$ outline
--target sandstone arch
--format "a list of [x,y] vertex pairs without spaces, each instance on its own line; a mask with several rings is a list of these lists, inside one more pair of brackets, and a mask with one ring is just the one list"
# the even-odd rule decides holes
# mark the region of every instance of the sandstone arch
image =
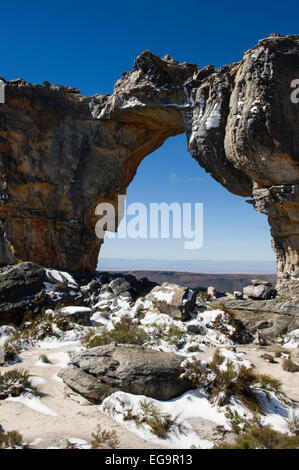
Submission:
[[161,145],[169,137],[186,132],[189,152],[214,178],[230,191],[241,196],[249,196],[256,209],[268,215],[278,269],[278,288],[295,283],[299,275],[298,193],[299,181],[299,105],[291,102],[291,81],[299,75],[299,36],[273,36],[260,41],[257,46],[246,52],[241,62],[215,69],[212,65],[199,70],[195,64],[179,63],[167,56],[161,58],[145,50],[136,60],[132,72],[126,72],[116,84],[112,95],[82,96],[77,89],[53,85],[47,82],[42,85],[33,85],[22,80],[6,81],[6,102],[0,106],[0,263],[30,260],[46,266],[70,270],[95,270],[100,243],[93,232],[96,221],[94,210],[99,201],[117,201],[118,194],[124,193],[142,159]]

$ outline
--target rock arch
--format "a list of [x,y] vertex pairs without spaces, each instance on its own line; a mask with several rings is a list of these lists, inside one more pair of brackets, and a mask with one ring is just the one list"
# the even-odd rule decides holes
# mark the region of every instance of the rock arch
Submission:
[[189,152],[216,180],[233,193],[251,198],[249,202],[259,211],[268,215],[277,263],[279,290],[296,282],[299,275],[299,236],[298,232],[299,172],[299,104],[292,103],[290,83],[299,75],[299,36],[282,36],[274,35],[260,41],[257,45],[245,53],[242,61],[216,69],[210,65],[200,70],[195,64],[178,63],[169,56],[161,58],[146,50],[135,60],[133,72],[125,72],[116,84],[112,95],[82,96],[78,89],[50,84],[33,85],[21,79],[6,82],[6,102],[0,106],[0,263],[30,260],[46,266],[69,270],[95,270],[101,241],[96,238],[94,229],[97,219],[94,213],[96,205],[103,200],[116,203],[118,194],[124,193],[143,158],[163,144],[167,138],[186,132]]

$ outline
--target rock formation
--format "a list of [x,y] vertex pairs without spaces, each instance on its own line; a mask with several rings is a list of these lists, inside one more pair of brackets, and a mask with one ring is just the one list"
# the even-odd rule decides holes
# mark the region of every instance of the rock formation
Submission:
[[120,390],[130,393],[144,395],[161,400],[168,400],[182,394],[191,387],[187,380],[178,380],[183,371],[181,364],[184,360],[184,356],[166,352],[157,351],[137,345],[117,344],[112,344],[92,348],[72,356],[70,365],[60,373],[60,377],[72,388],[86,397],[100,401],[104,399],[108,394]]
[[193,64],[183,63],[179,64],[168,56],[161,58],[146,50],[135,60],[133,72],[125,72],[116,84],[112,95],[82,96],[78,89],[53,85],[47,82],[42,85],[32,85],[21,79],[5,83],[5,104],[0,105],[0,262],[4,264],[11,262],[33,261],[45,266],[69,270],[95,270],[101,240],[96,237],[94,228],[97,221],[95,208],[99,202],[105,201],[117,204],[118,194],[124,194],[143,158],[163,144],[167,138],[186,132],[189,152],[216,180],[234,194],[253,197],[250,201],[257,210],[268,215],[275,254],[277,259],[278,289],[294,285],[299,276],[299,236],[298,231],[299,199],[299,105],[291,101],[291,81],[299,77],[299,36],[287,36],[271,35],[245,53],[242,61],[216,69],[210,65],[202,69]]

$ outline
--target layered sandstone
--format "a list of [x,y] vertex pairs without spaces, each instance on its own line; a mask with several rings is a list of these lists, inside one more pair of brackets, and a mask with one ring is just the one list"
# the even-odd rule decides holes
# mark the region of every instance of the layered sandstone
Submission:
[[298,252],[299,248],[298,219],[299,105],[290,100],[292,80],[299,77],[299,36],[283,36],[273,35],[246,52],[241,62],[215,69],[211,66],[200,69],[194,64],[178,63],[168,56],[161,58],[145,50],[136,60],[132,72],[126,72],[116,84],[112,95],[82,96],[77,89],[49,84],[33,85],[21,80],[6,82],[6,102],[0,106],[0,147],[1,151],[0,172],[0,262],[4,263],[30,260],[46,266],[69,270],[95,270],[101,241],[95,235],[95,206],[102,201],[116,203],[118,194],[124,194],[143,158],[163,144],[168,137],[186,132],[189,152],[205,170],[232,193],[249,197],[257,210],[268,215],[277,263],[279,289],[296,284],[299,274]]

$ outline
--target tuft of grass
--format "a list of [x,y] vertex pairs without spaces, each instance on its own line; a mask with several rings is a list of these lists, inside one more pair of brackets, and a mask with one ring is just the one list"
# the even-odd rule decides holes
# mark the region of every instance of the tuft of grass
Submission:
[[170,415],[166,414],[162,414],[158,408],[152,403],[148,401],[144,400],[140,404],[141,409],[144,415],[139,419],[135,417],[135,420],[139,425],[144,422],[149,425],[151,432],[155,435],[160,438],[166,438],[166,434],[174,423]]
[[20,447],[22,446],[23,436],[16,430],[11,430],[13,431],[4,432],[0,432],[0,449],[4,449]]
[[277,362],[274,357],[274,356],[268,353],[265,353],[260,356],[260,357],[266,360],[267,362],[272,363],[277,363]]
[[42,354],[39,356],[39,360],[44,363],[49,364],[51,364],[51,362],[46,354]]
[[97,449],[102,448],[107,446],[110,448],[115,449],[119,444],[119,439],[118,439],[116,431],[109,431],[105,429],[102,429],[100,425],[98,425],[96,430],[92,435],[91,445],[92,449]]
[[18,353],[20,352],[19,348],[15,345],[14,346],[13,342],[9,339],[5,341],[4,345],[4,349],[5,361],[10,362],[14,362],[18,357]]
[[0,399],[4,399],[10,396],[14,397],[18,396],[30,386],[29,378],[29,374],[27,370],[14,369],[4,373],[0,375]]
[[121,318],[120,322],[115,325],[115,329],[110,331],[105,328],[98,333],[91,332],[81,341],[87,348],[91,348],[107,344],[114,342],[124,344],[136,344],[143,345],[147,338],[147,333],[141,328],[136,325],[128,315],[125,315]]
[[294,373],[295,372],[299,372],[299,366],[298,366],[289,358],[285,359],[284,358],[282,365],[283,370]]
[[272,377],[266,374],[261,374],[253,373],[254,377],[254,382],[255,384],[259,384],[263,390],[263,391],[267,392],[268,391],[272,391],[278,393],[282,393],[281,388],[281,383],[279,380]]

